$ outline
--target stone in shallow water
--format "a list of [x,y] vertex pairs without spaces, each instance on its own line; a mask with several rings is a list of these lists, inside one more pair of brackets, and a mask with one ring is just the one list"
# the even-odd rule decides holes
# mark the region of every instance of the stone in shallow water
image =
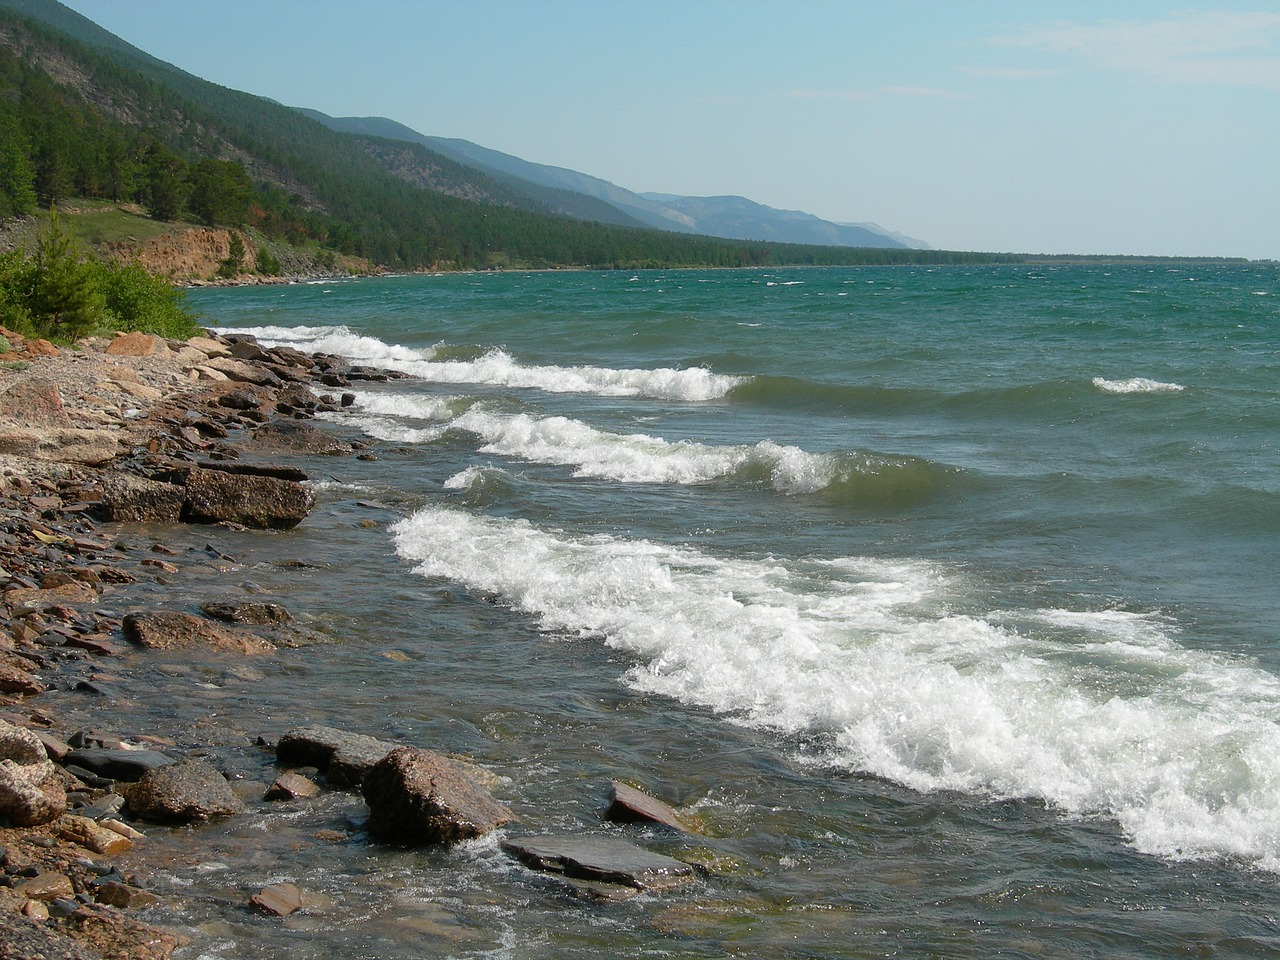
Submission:
[[359,786],[368,771],[394,749],[398,744],[361,734],[355,734],[321,725],[294,729],[283,736],[277,746],[277,761],[288,766],[313,766],[326,773],[329,782],[336,786]]
[[189,759],[152,770],[127,789],[126,796],[131,811],[142,818],[159,822],[191,822],[244,813],[244,804],[235,796],[226,780],[217,769],[200,759]]
[[572,835],[549,835],[503,842],[502,847],[506,852],[533,869],[563,875],[566,879],[619,884],[643,890],[661,890],[681,886],[693,881],[694,871],[691,866],[673,858],[655,853],[628,842],[607,837]]
[[383,842],[407,845],[447,844],[483,836],[499,826],[515,819],[511,811],[496,801],[463,764],[435,752],[412,747],[398,747],[379,762],[363,779],[362,792],[370,808],[369,831]]
[[612,781],[611,786],[611,802],[605,813],[605,818],[612,821],[626,823],[646,822],[659,824],[683,832],[688,832],[688,828],[680,819],[672,807],[662,801],[652,797],[633,787],[619,781]]

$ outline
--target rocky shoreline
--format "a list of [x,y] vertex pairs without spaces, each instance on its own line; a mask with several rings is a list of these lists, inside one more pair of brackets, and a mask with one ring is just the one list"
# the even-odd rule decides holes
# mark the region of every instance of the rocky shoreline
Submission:
[[[115,524],[217,524],[238,529],[286,530],[304,520],[315,499],[305,471],[268,461],[275,454],[373,456],[307,421],[352,401],[341,389],[358,380],[385,380],[396,375],[351,365],[340,358],[262,346],[249,337],[209,335],[178,342],[138,333],[82,342],[70,350],[0,330],[12,348],[0,360],[0,957],[167,957],[188,942],[184,935],[141,919],[138,912],[164,906],[145,883],[146,832],[243,814],[246,807],[216,764],[166,742],[65,717],[41,702],[46,691],[75,690],[90,698],[109,694],[113,679],[151,651],[189,650],[231,659],[304,645],[315,639],[281,605],[266,598],[205,601],[196,612],[133,603],[130,586],[179,574],[178,555],[158,541],[148,546],[114,536]],[[459,758],[327,727],[303,725],[270,742],[246,743],[243,750],[274,750],[281,775],[255,803],[305,799],[327,789],[359,790],[369,807],[368,832],[373,841],[399,846],[450,843],[487,833],[516,816],[489,793],[492,776]],[[692,866],[616,840],[567,835],[508,840],[503,846],[515,860],[560,878],[577,894],[609,901],[691,882]],[[608,818],[688,829],[673,809],[624,784],[614,783]],[[233,908],[282,916],[308,907],[307,892],[287,883],[267,886]]]

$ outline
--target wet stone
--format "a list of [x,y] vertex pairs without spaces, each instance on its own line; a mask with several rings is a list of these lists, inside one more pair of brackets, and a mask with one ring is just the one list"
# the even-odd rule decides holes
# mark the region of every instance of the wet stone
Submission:
[[111,750],[100,748],[73,749],[66,757],[65,761],[68,766],[74,766],[111,780],[126,782],[136,782],[150,771],[175,762],[173,759],[158,751],[146,750]]
[[550,835],[503,842],[502,847],[509,854],[535,870],[562,875],[567,879],[619,884],[643,890],[662,890],[685,885],[693,881],[694,871],[690,865],[621,840],[611,838],[573,835]]
[[612,781],[610,792],[610,803],[605,813],[605,818],[614,822],[629,823],[645,822],[659,824],[681,832],[688,832],[688,829],[671,806],[637,789],[619,781]]
[[205,761],[197,759],[188,759],[149,771],[136,783],[127,788],[125,794],[130,810],[137,816],[157,822],[170,823],[187,823],[243,813],[245,808],[220,772]]

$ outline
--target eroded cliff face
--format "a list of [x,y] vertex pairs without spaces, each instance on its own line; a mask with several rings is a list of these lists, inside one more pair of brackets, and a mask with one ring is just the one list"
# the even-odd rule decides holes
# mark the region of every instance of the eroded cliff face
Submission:
[[[228,229],[195,227],[176,231],[136,243],[116,242],[105,245],[103,252],[115,258],[126,261],[135,261],[151,272],[170,277],[177,282],[205,281],[215,277],[221,265],[230,255],[232,244],[232,231]],[[241,234],[244,251],[241,261],[242,269],[251,269],[258,250],[257,246],[249,236]]]

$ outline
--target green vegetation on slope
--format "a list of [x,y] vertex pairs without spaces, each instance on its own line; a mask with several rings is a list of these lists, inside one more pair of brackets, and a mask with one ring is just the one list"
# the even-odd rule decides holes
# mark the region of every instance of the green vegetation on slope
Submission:
[[185,293],[136,265],[102,260],[80,253],[70,232],[61,227],[55,212],[29,258],[19,251],[0,254],[0,325],[28,336],[35,336],[66,343],[94,333],[139,330],[181,340],[200,332],[194,317],[182,306]]
[[312,242],[395,269],[586,266],[626,268],[681,266],[723,267],[810,264],[989,262],[1009,257],[929,251],[844,248],[732,241],[568,219],[541,212],[537,203],[517,200],[504,185],[417,145],[395,144],[336,132],[290,108],[203,81],[138,51],[52,0],[0,0],[0,157],[11,157],[9,177],[0,178],[0,218],[29,210],[34,199],[44,205],[74,196],[139,202],[157,219],[187,218],[208,224],[252,227],[268,237],[296,244]]

